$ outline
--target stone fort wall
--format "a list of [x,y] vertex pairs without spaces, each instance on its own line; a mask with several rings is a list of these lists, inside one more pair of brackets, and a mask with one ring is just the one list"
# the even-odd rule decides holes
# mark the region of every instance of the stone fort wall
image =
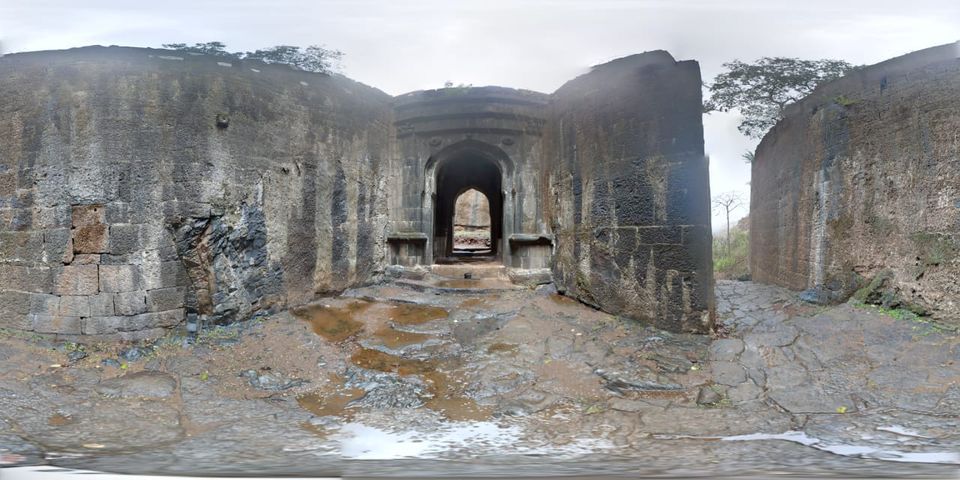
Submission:
[[543,158],[542,193],[556,239],[554,279],[574,297],[609,311],[652,322],[655,326],[674,331],[706,331],[713,323],[713,285],[709,175],[703,140],[700,66],[694,61],[676,61],[665,51],[657,51],[615,60],[563,85],[555,94],[548,128],[548,152]]
[[87,47],[75,50],[11,55],[0,58],[0,316],[0,327],[62,335],[92,335],[104,338],[156,337],[166,329],[194,321],[188,312],[210,324],[226,323],[308,300],[318,291],[338,290],[368,279],[383,264],[385,215],[384,162],[388,156],[392,112],[388,95],[344,78],[315,75],[257,62],[220,62],[215,58],[148,49]]
[[614,60],[569,83],[552,95],[495,87],[416,92],[395,98],[343,77],[298,72],[285,67],[148,49],[88,47],[75,50],[8,55],[0,59],[0,300],[0,328],[70,337],[130,339],[157,337],[171,329],[231,323],[308,301],[319,292],[332,292],[378,280],[390,264],[408,267],[429,265],[444,247],[442,199],[474,185],[489,196],[502,260],[511,271],[551,274],[561,290],[607,311],[649,321],[671,330],[705,331],[711,326],[712,296],[708,173],[703,151],[699,70],[696,62],[676,62],[663,51]]
[[865,68],[818,88],[807,98],[788,108],[787,115],[761,140],[752,169],[751,222],[751,267],[753,279],[797,289],[814,289],[826,300],[843,300],[867,280],[883,275],[892,276],[891,293],[943,320],[956,324],[960,314],[960,133],[960,43],[922,50]]

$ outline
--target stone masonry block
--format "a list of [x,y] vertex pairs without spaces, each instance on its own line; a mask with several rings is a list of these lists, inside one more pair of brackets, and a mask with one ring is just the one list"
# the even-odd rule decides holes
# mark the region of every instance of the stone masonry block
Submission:
[[104,292],[129,292],[139,290],[141,283],[139,268],[135,265],[100,265],[100,290]]
[[111,316],[115,315],[114,300],[114,294],[108,293],[100,293],[100,294],[88,297],[90,306],[90,316]]
[[100,263],[100,254],[77,254],[73,256],[72,264],[77,265],[83,265],[96,264]]
[[134,317],[132,324],[137,326],[136,330],[140,330],[150,328],[162,327],[166,328],[175,326],[181,323],[185,318],[185,309],[180,308],[165,311],[145,313]]
[[127,223],[132,215],[130,204],[123,202],[112,202],[104,205],[105,213],[105,222],[112,225],[120,223]]
[[120,255],[132,253],[142,249],[140,238],[140,224],[113,224],[110,226],[109,239],[109,250],[111,254]]
[[81,318],[73,316],[51,316],[47,315],[31,314],[30,317],[32,326],[32,330],[38,333],[63,334],[76,335],[81,334]]
[[175,309],[162,312],[152,312],[131,316],[110,316],[85,318],[82,327],[83,334],[90,335],[105,335],[120,332],[130,332],[145,331],[149,329],[164,328],[169,328],[180,324],[185,319],[185,309]]
[[7,328],[22,331],[28,331],[32,330],[32,323],[29,317],[29,314],[16,314],[10,315],[6,314],[2,314],[3,309],[0,307],[0,328]]
[[641,227],[637,229],[639,245],[660,245],[658,244],[674,245],[681,244],[681,227],[677,226],[653,226],[649,227]]
[[72,208],[72,227],[80,227],[105,223],[105,210],[103,206],[98,204],[91,204],[87,205],[74,205]]
[[53,229],[45,230],[43,234],[44,238],[44,254],[49,261],[60,261],[69,256],[68,253],[72,255],[71,230],[64,228],[60,229]]
[[72,226],[71,209],[70,205],[58,205],[51,207],[37,207],[33,208],[34,225],[43,228],[63,228],[68,229]]
[[5,171],[0,174],[0,196],[12,196],[16,193],[17,187],[16,171]]
[[59,315],[66,316],[86,317],[91,315],[91,311],[88,296],[64,296],[60,298],[59,307]]
[[179,261],[179,254],[176,249],[176,245],[172,246],[161,247],[159,250],[159,256],[162,261]]
[[162,287],[183,286],[188,284],[189,280],[185,269],[181,261],[169,261],[161,263],[161,282],[159,286]]
[[83,319],[82,324],[82,333],[85,335],[103,335],[115,333],[124,325],[129,317],[117,316],[105,316],[103,317],[91,317]]
[[134,291],[132,292],[123,292],[114,294],[114,307],[116,315],[135,315],[143,313],[147,311],[146,296],[146,292],[142,291]]
[[59,314],[60,308],[60,297],[55,295],[45,294],[35,294],[30,294],[30,306],[29,313],[45,315],[55,315]]
[[18,290],[36,293],[51,293],[53,290],[53,269],[46,267],[33,267],[18,265],[0,264],[0,283],[16,288]]
[[0,231],[0,258],[9,263],[30,264],[41,263],[43,260],[43,231]]
[[63,264],[72,264],[74,257],[73,244],[72,237],[68,242],[66,246],[62,255],[61,260]]
[[72,235],[74,253],[105,253],[109,251],[109,243],[108,226],[105,224],[96,224],[92,225],[86,225],[72,229]]
[[0,321],[5,317],[12,317],[25,314],[30,313],[32,304],[32,296],[30,293],[10,290],[0,290]]
[[184,307],[185,299],[186,289],[182,287],[173,287],[147,291],[147,307],[150,312],[156,312],[172,310]]
[[151,290],[164,287],[162,275],[162,262],[159,258],[158,251],[154,250],[152,251],[144,252],[144,257],[140,266],[141,270],[142,286],[143,290]]
[[62,268],[56,278],[54,290],[54,294],[65,295],[92,295],[98,292],[98,265],[67,265]]

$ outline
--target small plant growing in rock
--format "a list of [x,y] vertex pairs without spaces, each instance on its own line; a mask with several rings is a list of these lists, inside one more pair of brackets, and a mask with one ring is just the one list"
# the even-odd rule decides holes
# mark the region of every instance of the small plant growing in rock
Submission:
[[859,100],[851,99],[842,94],[833,98],[833,102],[838,105],[845,107],[848,107],[859,103]]

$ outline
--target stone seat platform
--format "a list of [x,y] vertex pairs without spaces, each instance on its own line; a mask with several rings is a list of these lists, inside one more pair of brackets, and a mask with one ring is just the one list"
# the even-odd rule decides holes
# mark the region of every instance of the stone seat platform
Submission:
[[520,290],[525,287],[514,284],[508,277],[482,278],[465,279],[461,278],[452,278],[430,274],[421,279],[398,279],[395,283],[412,288],[419,291],[431,291],[436,293],[457,294],[483,294],[514,290]]
[[430,272],[435,275],[451,279],[507,279],[506,267],[499,263],[490,262],[477,264],[471,263],[443,264],[435,264],[430,267]]

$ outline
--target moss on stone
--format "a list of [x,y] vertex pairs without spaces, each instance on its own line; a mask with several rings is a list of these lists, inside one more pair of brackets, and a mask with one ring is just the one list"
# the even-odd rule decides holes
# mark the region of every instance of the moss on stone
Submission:
[[854,293],[853,298],[862,303],[871,304],[875,304],[879,303],[884,290],[889,287],[893,280],[894,276],[892,270],[883,270],[872,278],[868,284]]

